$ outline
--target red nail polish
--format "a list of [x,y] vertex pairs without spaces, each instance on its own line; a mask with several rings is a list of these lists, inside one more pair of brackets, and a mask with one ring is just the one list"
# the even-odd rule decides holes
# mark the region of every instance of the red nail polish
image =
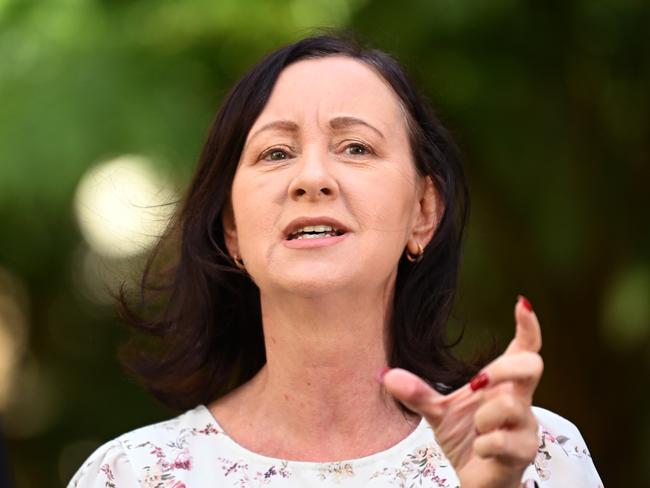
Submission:
[[377,373],[376,378],[376,379],[379,383],[383,383],[383,379],[387,372],[390,371],[391,368],[387,367],[389,366],[385,366]]
[[522,304],[529,312],[533,312],[533,309],[531,304],[528,299],[524,296],[523,295],[519,295],[518,298],[519,300]]
[[470,381],[470,388],[474,391],[478,390],[485,387],[489,382],[488,376],[486,372],[481,372],[473,377]]

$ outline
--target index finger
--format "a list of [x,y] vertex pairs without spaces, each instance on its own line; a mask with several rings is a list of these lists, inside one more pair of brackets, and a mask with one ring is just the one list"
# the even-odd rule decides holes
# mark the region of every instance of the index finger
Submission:
[[541,348],[542,344],[541,328],[538,319],[529,302],[526,298],[520,295],[515,306],[515,313],[516,329],[515,336],[509,345],[504,354],[510,354],[522,352],[539,352]]

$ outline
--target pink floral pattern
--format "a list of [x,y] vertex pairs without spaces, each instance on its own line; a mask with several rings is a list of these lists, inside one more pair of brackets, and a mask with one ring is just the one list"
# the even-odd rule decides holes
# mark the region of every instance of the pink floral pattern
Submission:
[[449,464],[442,452],[436,445],[420,447],[408,454],[399,467],[391,468],[385,468],[374,473],[371,478],[386,477],[392,485],[408,488],[420,486],[427,482],[426,486],[434,486],[440,488],[444,488],[459,487],[458,483],[450,484],[449,480],[443,475],[439,475],[443,468],[448,468]]
[[[455,471],[436,442],[432,430],[425,421],[403,441],[383,452],[355,460],[323,463],[296,462],[266,457],[247,450],[239,445],[222,430],[203,405],[174,419],[132,431],[99,448],[80,469],[70,482],[68,488],[202,488],[217,486],[243,488],[272,487],[344,487],[459,488],[459,483]],[[534,461],[524,474],[524,479],[533,479],[542,488],[577,486],[574,480],[581,480],[579,486],[587,488],[602,488],[602,483],[594,467],[588,450],[575,426],[551,412],[534,408],[541,426],[538,452]]]
[[115,480],[111,467],[107,464],[103,464],[100,468],[100,471],[104,474],[106,478],[105,487],[108,488],[116,488],[116,486],[114,482]]

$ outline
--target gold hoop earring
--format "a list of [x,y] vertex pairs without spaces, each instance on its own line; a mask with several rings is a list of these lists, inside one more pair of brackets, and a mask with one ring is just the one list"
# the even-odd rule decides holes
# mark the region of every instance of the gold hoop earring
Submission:
[[419,242],[417,243],[418,247],[418,253],[414,255],[414,254],[410,253],[407,246],[405,252],[407,260],[412,263],[416,263],[420,261],[422,259],[424,251],[423,250],[422,246]]
[[242,259],[234,255],[233,260],[236,266],[240,269],[245,271],[246,270],[245,265]]

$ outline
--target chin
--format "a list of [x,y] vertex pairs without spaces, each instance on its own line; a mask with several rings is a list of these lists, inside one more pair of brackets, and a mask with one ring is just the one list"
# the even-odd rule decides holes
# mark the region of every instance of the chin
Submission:
[[345,262],[329,260],[291,261],[268,261],[261,275],[256,277],[255,281],[262,291],[285,293],[305,298],[317,298],[338,293],[344,293],[354,295],[376,289],[382,289],[386,284],[387,276],[390,280],[391,270],[387,269],[383,274],[381,263],[370,266],[366,266],[354,260]]
[[279,284],[283,289],[292,294],[306,298],[316,298],[346,290],[350,287],[349,281],[341,278],[337,278],[330,276],[325,277],[324,276],[313,276],[294,277],[291,279],[285,279]]
[[317,266],[309,266],[309,269],[285,269],[281,272],[267,277],[267,284],[272,288],[286,292],[296,296],[307,298],[316,298],[342,291],[351,289],[355,284],[359,285],[359,277],[355,278],[350,269],[336,270],[332,270],[332,266],[323,267]]

